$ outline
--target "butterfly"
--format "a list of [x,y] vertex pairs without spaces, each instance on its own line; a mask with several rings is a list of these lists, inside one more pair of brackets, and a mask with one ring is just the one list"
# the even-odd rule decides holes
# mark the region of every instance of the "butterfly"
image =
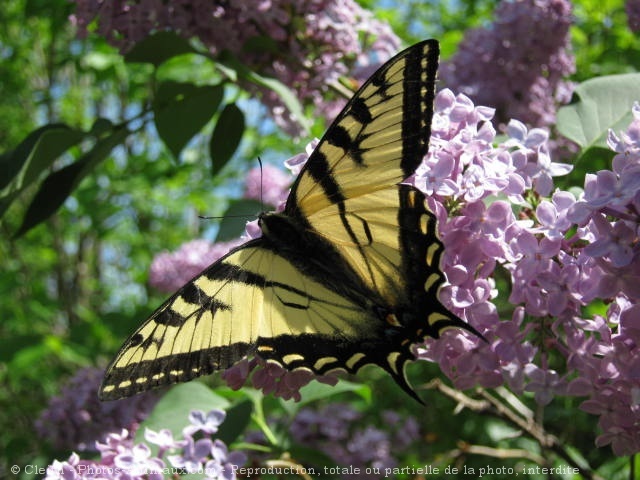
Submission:
[[407,380],[404,366],[415,358],[410,347],[428,337],[438,338],[444,329],[458,327],[480,335],[475,329],[446,309],[437,297],[445,278],[440,266],[443,245],[436,235],[436,218],[425,205],[425,197],[416,189],[401,182],[413,174],[427,152],[430,135],[439,47],[436,40],[425,40],[395,55],[366,81],[327,130],[293,184],[283,212],[262,214],[258,221],[263,235],[238,247],[197,275],[164,303],[127,340],[107,370],[99,395],[104,400],[121,398],[159,386],[185,381],[229,367],[250,354],[292,370],[303,369],[320,375],[339,370],[355,373],[369,363],[386,370],[403,390],[421,402]]

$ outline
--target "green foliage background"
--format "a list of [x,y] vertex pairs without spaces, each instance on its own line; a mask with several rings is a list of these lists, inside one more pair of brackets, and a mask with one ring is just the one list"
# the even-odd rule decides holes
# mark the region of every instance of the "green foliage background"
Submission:
[[[211,62],[169,36],[169,44],[183,55],[155,64],[133,62],[150,58],[144,47],[130,54],[128,61],[98,38],[78,40],[68,20],[73,5],[65,0],[8,0],[0,10],[0,178],[0,189],[15,189],[0,202],[0,260],[0,445],[0,476],[13,464],[47,463],[56,455],[63,459],[68,453],[54,452],[34,433],[33,422],[63,381],[84,365],[104,366],[132,329],[163,299],[145,286],[152,255],[202,235],[213,240],[218,230],[213,222],[199,220],[198,215],[222,216],[232,199],[239,196],[243,173],[258,159],[279,162],[304,149],[307,138],[294,141],[275,129],[261,108],[240,89],[225,82]],[[628,31],[622,1],[584,1],[576,3],[572,35],[577,61],[576,82],[607,74],[635,72],[640,64],[638,39]],[[444,57],[451,55],[467,29],[489,22],[496,1],[433,2],[428,9],[423,1],[396,2],[369,0],[360,2],[390,23],[407,44],[429,36],[441,39]],[[536,449],[529,440],[509,441],[510,431],[501,421],[475,418],[468,412],[453,417],[454,402],[433,392],[423,422],[428,432],[418,463],[459,447],[462,438],[510,448]],[[626,474],[622,461],[593,448],[593,419],[577,410],[575,401],[568,399],[547,412],[550,430],[569,439],[607,479]],[[416,414],[416,406],[397,397],[385,376],[371,370],[368,375],[385,394],[366,404],[367,392],[338,394],[350,401],[360,403],[373,412],[384,407]],[[21,148],[34,152],[34,143],[64,154],[48,158],[48,164],[35,165],[21,185],[12,184],[11,159]],[[423,365],[410,371],[418,379],[437,375],[437,368]],[[267,82],[231,63],[226,66],[252,82]],[[57,176],[47,185],[46,176],[65,167],[77,169],[64,178]],[[28,137],[39,125],[56,124],[38,137]],[[268,399],[266,409],[292,409]],[[312,118],[308,106],[297,106],[294,97],[286,100]],[[311,125],[312,134],[321,134],[324,124]],[[52,197],[64,205],[53,212]],[[176,118],[183,119],[181,131],[175,132]],[[80,159],[85,159],[84,169],[74,167]]]

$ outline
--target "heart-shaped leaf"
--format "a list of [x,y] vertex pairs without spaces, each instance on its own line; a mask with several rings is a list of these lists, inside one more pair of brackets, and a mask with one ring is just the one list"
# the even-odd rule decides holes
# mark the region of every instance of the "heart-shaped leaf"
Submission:
[[153,106],[156,127],[160,136],[177,160],[186,145],[210,120],[218,109],[223,96],[224,90],[221,85],[209,86],[198,86],[191,83],[180,83],[171,81],[161,84],[155,97]]

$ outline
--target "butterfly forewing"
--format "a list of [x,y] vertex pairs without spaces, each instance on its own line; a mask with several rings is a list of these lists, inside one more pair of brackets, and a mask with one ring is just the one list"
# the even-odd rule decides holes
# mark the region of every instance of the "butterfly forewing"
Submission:
[[[397,185],[413,173],[427,152],[430,133],[438,55],[438,42],[424,41],[399,54],[367,81],[334,122],[310,157],[293,188],[287,204],[287,213],[298,216],[327,241],[339,246],[351,268],[357,271],[365,283],[388,301],[396,300],[399,294],[406,295],[407,284],[400,268],[401,258],[408,253],[401,248],[401,238],[405,229],[416,230],[418,225],[409,225],[399,217],[400,201]],[[435,231],[427,233],[435,237]]]

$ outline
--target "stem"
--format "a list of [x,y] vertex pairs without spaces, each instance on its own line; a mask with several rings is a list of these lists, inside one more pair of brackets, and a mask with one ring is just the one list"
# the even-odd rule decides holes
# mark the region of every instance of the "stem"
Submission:
[[254,412],[252,416],[253,421],[256,423],[267,439],[270,445],[277,445],[278,442],[276,437],[269,427],[266,421],[263,410],[261,401],[256,401],[258,402],[254,402]]
[[[514,401],[513,395],[499,390],[499,394],[503,395],[509,404],[504,403],[484,389],[477,389],[478,394],[485,400],[474,399],[446,385],[439,379],[434,379],[425,386],[437,390],[459,403],[455,410],[465,408],[478,413],[486,413],[511,423],[515,425],[530,437],[537,441],[543,449],[548,449],[564,460],[571,466],[580,470],[580,475],[589,480],[603,480],[588,464],[575,460],[555,436],[546,432],[541,424],[535,421],[533,412],[518,400]],[[485,453],[498,451],[487,447],[474,446],[474,453],[479,453],[483,447]]]
[[529,451],[521,449],[498,449],[486,446],[478,445],[471,445],[463,442],[458,443],[459,448],[448,452],[454,457],[459,457],[468,454],[474,454],[493,457],[502,459],[513,458],[525,458],[537,464],[542,464],[546,463],[545,459],[541,456]]

